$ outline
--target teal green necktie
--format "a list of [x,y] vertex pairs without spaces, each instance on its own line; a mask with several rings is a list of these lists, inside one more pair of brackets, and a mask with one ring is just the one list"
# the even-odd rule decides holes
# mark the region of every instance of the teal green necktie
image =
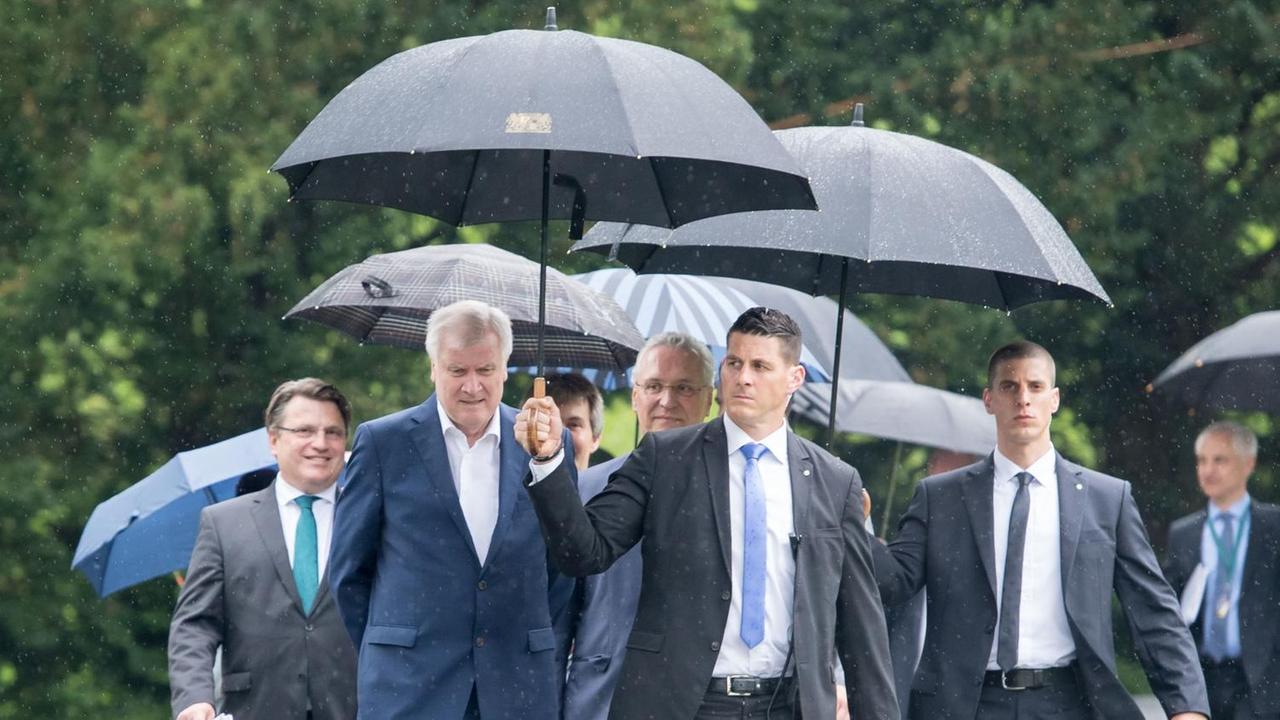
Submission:
[[304,613],[310,614],[319,583],[316,521],[312,508],[317,496],[303,495],[295,500],[301,511],[295,534],[293,571],[297,589],[302,602]]

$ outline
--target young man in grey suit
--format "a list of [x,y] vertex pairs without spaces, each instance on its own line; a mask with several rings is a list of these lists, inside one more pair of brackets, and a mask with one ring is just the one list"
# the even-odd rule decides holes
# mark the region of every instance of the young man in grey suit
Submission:
[[1208,500],[1207,507],[1177,520],[1170,526],[1165,574],[1177,593],[1183,594],[1197,565],[1203,565],[1206,573],[1192,631],[1198,647],[1214,720],[1249,720],[1255,718],[1280,718],[1280,638],[1275,617],[1280,604],[1280,507],[1253,500],[1246,486],[1256,464],[1258,440],[1252,431],[1234,422],[1222,421],[1207,426],[1195,440],[1197,477],[1200,488]]
[[[563,704],[564,720],[603,720],[608,716],[610,704],[621,674],[627,639],[633,624],[640,593],[642,566],[640,547],[634,547],[623,555],[606,572],[584,578],[581,582],[573,618],[573,654],[570,660]],[[714,369],[712,356],[704,343],[684,333],[668,332],[651,337],[640,351],[634,368],[631,401],[641,435],[701,423],[710,410]],[[585,470],[579,479],[579,493],[584,504],[604,489],[610,475],[628,459],[629,453]],[[563,417],[566,405],[552,392]]]
[[1060,403],[1053,359],[1042,346],[1023,341],[1000,347],[990,358],[984,403],[997,424],[997,447],[992,455],[973,465],[923,480],[901,521],[896,539],[886,548],[875,545],[876,568],[886,606],[901,603],[927,587],[927,619],[923,653],[911,689],[909,717],[919,720],[955,718],[1142,718],[1141,712],[1117,679],[1111,620],[1111,594],[1118,595],[1152,688],[1168,715],[1183,720],[1203,717],[1209,710],[1191,636],[1181,621],[1175,596],[1161,575],[1127,482],[1083,468],[1058,456],[1050,438],[1050,422]]
[[785,422],[786,403],[805,377],[800,361],[800,332],[793,319],[775,310],[752,308],[730,328],[721,375],[725,417],[697,426],[650,433],[584,509],[565,466],[558,412],[549,398],[527,400],[514,429],[523,443],[531,418],[537,435],[528,489],[553,558],[564,572],[579,577],[603,571],[644,537],[641,593],[621,678],[609,713],[612,718],[750,718],[835,717],[832,659],[838,650],[847,677],[850,702],[860,718],[897,718],[883,615],[877,597],[862,504],[862,486],[857,471],[790,431]]
[[284,383],[275,390],[264,414],[270,446],[280,472],[268,488],[205,508],[188,572],[171,622],[168,655],[173,712],[178,720],[209,720],[215,716],[213,670],[215,650],[222,645],[222,688],[225,699],[220,710],[240,720],[347,720],[356,716],[355,653],[326,582],[326,563],[332,532],[337,479],[342,468],[351,410],[347,399],[333,386],[311,377]]

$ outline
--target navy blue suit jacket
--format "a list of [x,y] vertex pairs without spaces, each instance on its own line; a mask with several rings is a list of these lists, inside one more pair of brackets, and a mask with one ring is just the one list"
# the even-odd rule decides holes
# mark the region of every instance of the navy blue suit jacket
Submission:
[[459,503],[442,434],[437,401],[433,394],[421,405],[361,425],[356,432],[348,472],[349,482],[337,505],[329,571],[331,585],[346,627],[359,651],[357,687],[360,718],[383,720],[398,718],[462,718],[474,685],[483,717],[519,720],[557,717],[562,669],[552,615],[563,615],[573,584],[550,569],[537,520],[521,483],[530,459],[513,438],[515,410],[501,405],[499,511],[487,562],[481,567]]
[[[613,694],[619,680],[627,643],[634,621],[640,593],[642,574],[641,546],[637,545],[627,552],[607,571],[581,580],[580,598],[573,614],[574,653],[570,660],[563,703],[565,720],[604,720],[607,716]],[[579,478],[580,499],[585,503],[604,489],[611,474],[620,467],[631,454],[627,454],[589,468]]]

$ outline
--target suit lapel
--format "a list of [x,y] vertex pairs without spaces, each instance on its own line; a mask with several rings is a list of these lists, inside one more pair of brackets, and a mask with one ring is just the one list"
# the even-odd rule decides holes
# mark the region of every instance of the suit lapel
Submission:
[[[502,544],[511,526],[514,507],[518,499],[518,493],[523,492],[521,485],[528,468],[529,456],[516,442],[514,431],[515,410],[504,405],[500,405],[498,410],[500,414],[499,441],[499,514],[490,544],[489,559],[497,557],[502,548]],[[561,462],[572,462],[572,457],[567,450]]]
[[444,441],[436,397],[432,395],[410,415],[410,419],[414,424],[408,431],[419,456],[418,460],[427,478],[428,484],[444,505],[476,562],[477,567],[481,565],[460,505],[460,500],[455,486],[448,454]]
[[1071,587],[1069,582],[1088,498],[1089,486],[1081,468],[1064,460],[1061,455],[1057,455],[1055,472],[1057,476],[1060,526],[1060,557],[1062,581],[1064,592]]
[[811,497],[813,482],[813,461],[805,447],[793,432],[787,431],[787,452],[792,494],[794,532],[798,535],[802,535],[810,530],[810,521]]
[[280,582],[291,601],[300,614],[304,614],[288,556],[288,550],[285,543],[283,527],[275,497],[274,481],[271,486],[254,494],[254,504],[251,513],[254,523]]
[[727,437],[722,419],[717,419],[707,424],[704,433],[703,455],[704,469],[711,498],[711,502],[726,575],[731,574],[731,537],[729,503],[729,479]]
[[993,456],[988,456],[985,461],[977,465],[970,473],[969,477],[962,490],[964,503],[968,513],[970,525],[993,597],[996,592],[996,579],[994,555],[993,502],[994,465]]

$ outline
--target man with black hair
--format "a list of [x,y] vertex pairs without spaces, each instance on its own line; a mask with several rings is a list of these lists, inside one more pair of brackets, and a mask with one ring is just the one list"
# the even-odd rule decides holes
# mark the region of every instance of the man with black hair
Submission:
[[579,471],[586,470],[590,464],[590,457],[599,447],[604,427],[603,400],[599,390],[593,383],[579,372],[547,374],[546,379],[547,394],[551,396],[561,411],[562,420],[572,439],[575,452],[574,462]]
[[833,659],[838,651],[846,673],[849,699],[859,718],[897,718],[884,619],[876,594],[858,472],[789,430],[784,418],[788,401],[805,377],[800,361],[800,330],[789,316],[771,309],[751,308],[730,327],[721,375],[725,415],[708,423],[649,434],[584,509],[565,465],[559,413],[550,398],[528,400],[516,421],[516,436],[524,444],[529,423],[536,424],[538,446],[527,448],[533,456],[527,487],[555,563],[567,574],[581,576],[602,572],[643,537],[643,572],[640,598],[621,678],[609,715],[614,718],[752,718],[835,717]]

